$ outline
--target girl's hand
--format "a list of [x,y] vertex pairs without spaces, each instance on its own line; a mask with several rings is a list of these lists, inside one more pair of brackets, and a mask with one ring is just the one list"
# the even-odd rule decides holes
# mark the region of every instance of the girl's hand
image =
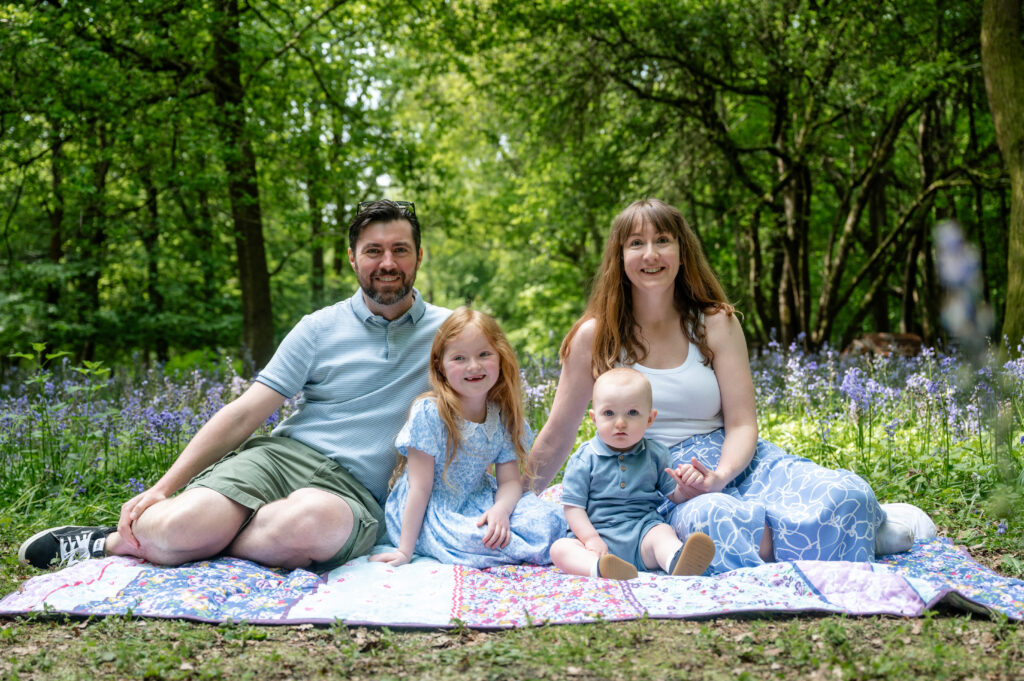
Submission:
[[483,538],[483,542],[486,547],[492,549],[503,548],[508,545],[511,536],[510,529],[509,514],[501,512],[493,507],[478,518],[477,527],[481,527],[486,524],[488,528]]
[[368,560],[372,562],[383,562],[395,567],[405,564],[410,562],[410,557],[399,550],[398,550],[370,556]]
[[584,547],[595,554],[599,557],[606,555],[609,551],[606,542],[598,535],[583,542]]

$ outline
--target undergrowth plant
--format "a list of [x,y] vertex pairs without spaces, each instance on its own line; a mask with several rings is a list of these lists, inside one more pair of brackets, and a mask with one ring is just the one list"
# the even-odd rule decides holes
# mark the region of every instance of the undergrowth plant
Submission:
[[[1024,503],[1024,359],[1009,360],[994,350],[980,364],[967,362],[956,354],[927,349],[918,356],[844,356],[829,348],[813,354],[773,344],[753,354],[751,364],[757,398],[760,436],[825,466],[851,469],[869,481],[881,501],[912,501],[932,514],[971,513],[982,516],[999,533],[1018,526]],[[30,352],[10,355],[21,363],[0,387],[0,504],[3,517],[36,526],[61,516],[63,522],[112,522],[122,502],[155,482],[194,434],[222,405],[240,395],[251,382],[237,375],[231,362],[184,371],[112,369],[90,361],[75,366],[65,352],[46,353],[41,343]],[[522,367],[526,413],[536,432],[548,418],[559,374],[558,361],[548,357],[524,357]],[[291,399],[260,428],[266,433],[295,407]],[[584,418],[576,445],[593,436],[593,426]]]

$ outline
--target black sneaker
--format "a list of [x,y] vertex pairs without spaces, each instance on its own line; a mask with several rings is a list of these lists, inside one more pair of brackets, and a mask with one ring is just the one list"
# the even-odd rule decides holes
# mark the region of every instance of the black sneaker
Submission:
[[66,567],[90,558],[104,556],[105,539],[116,527],[61,526],[41,531],[22,543],[18,556],[19,564],[28,565],[41,569],[46,569],[52,566]]

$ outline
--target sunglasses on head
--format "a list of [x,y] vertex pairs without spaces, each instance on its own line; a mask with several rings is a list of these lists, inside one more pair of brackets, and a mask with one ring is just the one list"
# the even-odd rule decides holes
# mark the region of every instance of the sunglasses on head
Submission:
[[[391,202],[406,210],[411,214],[415,216],[416,214],[415,205],[413,202],[397,200]],[[381,199],[376,199],[378,200],[364,201],[357,204],[357,214],[362,212],[371,205],[377,203]]]

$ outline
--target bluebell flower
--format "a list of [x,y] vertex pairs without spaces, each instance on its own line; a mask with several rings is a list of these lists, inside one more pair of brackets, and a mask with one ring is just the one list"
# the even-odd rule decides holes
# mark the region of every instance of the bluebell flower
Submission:
[[871,403],[871,394],[870,389],[872,384],[877,385],[872,379],[867,382],[863,380],[861,369],[854,367],[846,372],[841,383],[840,388],[841,392],[847,397],[855,413],[861,411],[866,411],[870,409]]
[[1001,535],[1006,534],[1008,527],[1006,520],[1001,520],[997,526],[997,533]]

